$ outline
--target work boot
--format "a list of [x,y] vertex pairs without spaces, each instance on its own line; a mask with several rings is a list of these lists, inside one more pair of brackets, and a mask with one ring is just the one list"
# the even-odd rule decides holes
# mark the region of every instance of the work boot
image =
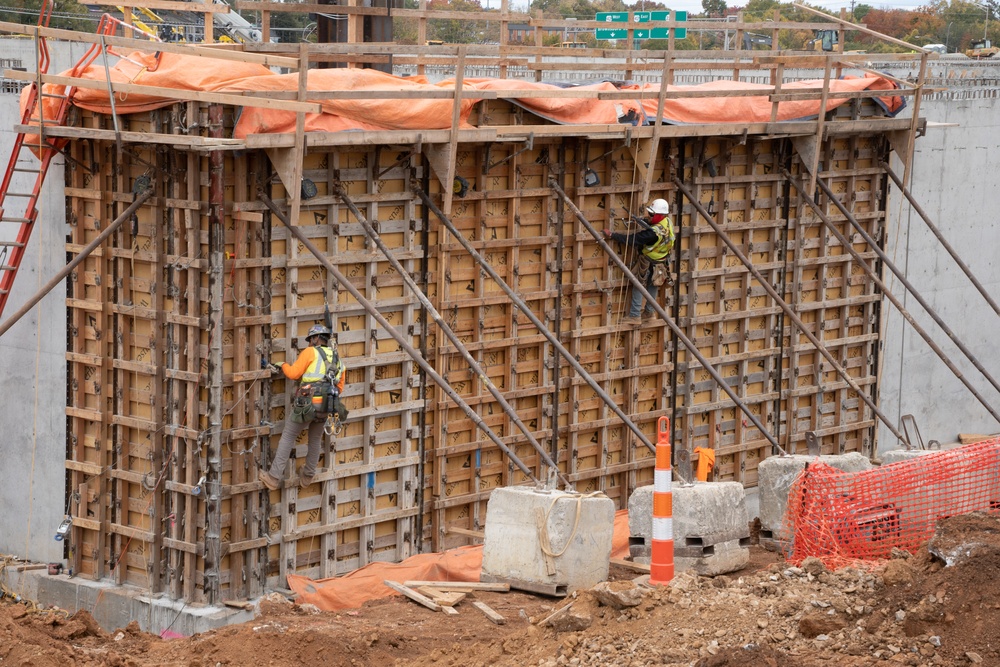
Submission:
[[626,326],[637,326],[642,322],[638,316],[629,316],[622,319],[622,324]]
[[642,321],[645,322],[654,319],[656,316],[653,311],[645,310],[642,314]]
[[314,475],[305,475],[304,468],[299,471],[299,487],[303,489],[311,485],[313,481]]
[[264,486],[270,490],[276,490],[281,486],[281,481],[270,474],[268,471],[260,470],[258,477],[260,481],[264,484]]

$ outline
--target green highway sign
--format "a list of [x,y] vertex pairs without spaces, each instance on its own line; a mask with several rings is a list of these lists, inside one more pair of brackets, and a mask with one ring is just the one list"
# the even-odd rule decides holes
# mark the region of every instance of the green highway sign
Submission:
[[[672,20],[669,11],[652,11],[651,21],[667,21]],[[668,39],[670,28],[653,28],[651,37],[655,39]],[[687,28],[675,28],[673,36],[677,39],[682,39],[686,38]],[[676,11],[674,20],[680,22],[687,22],[687,11]]]
[[[631,23],[646,23],[652,21],[687,21],[687,11],[674,12],[675,18],[671,20],[671,11],[652,11],[650,12],[634,12],[631,19]],[[668,39],[670,28],[639,28],[632,31],[634,40],[655,39]],[[628,28],[617,26],[613,28],[599,28],[594,32],[597,40],[607,40],[628,39]],[[628,12],[599,12],[596,16],[597,21],[615,24],[628,23],[630,20]],[[674,33],[675,38],[683,40],[686,36],[686,28],[675,28]]]
[[[601,40],[608,40],[627,39],[628,33],[627,28],[616,28],[602,29],[598,28],[595,32],[596,39]],[[596,16],[596,21],[611,23],[627,23],[629,19],[628,12],[599,12]]]

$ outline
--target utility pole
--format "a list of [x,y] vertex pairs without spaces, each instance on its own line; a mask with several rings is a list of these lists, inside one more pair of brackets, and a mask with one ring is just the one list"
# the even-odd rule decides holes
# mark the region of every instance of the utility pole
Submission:
[[855,0],[851,0],[850,6],[851,8],[851,18],[852,22],[855,21]]

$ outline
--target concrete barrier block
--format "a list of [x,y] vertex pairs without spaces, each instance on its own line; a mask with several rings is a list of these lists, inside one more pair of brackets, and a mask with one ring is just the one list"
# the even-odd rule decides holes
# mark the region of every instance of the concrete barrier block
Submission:
[[928,454],[939,453],[940,450],[900,449],[885,452],[881,456],[881,462],[883,466],[902,461],[908,461]]
[[788,500],[788,495],[795,480],[808,463],[818,460],[837,469],[847,472],[856,472],[870,469],[872,465],[868,458],[856,452],[846,454],[814,456],[804,455],[775,456],[769,457],[758,464],[758,481],[761,529],[761,544],[771,548],[776,548],[780,542],[784,542],[790,539],[785,522]]
[[[605,496],[588,496],[552,490],[540,490],[523,487],[506,487],[492,490],[488,504],[484,540],[481,579],[485,581],[503,581],[524,589],[559,595],[579,589],[588,589],[607,579],[612,545],[615,509],[613,501]],[[550,568],[541,546],[546,532],[552,556]]]
[[[710,576],[739,570],[749,562],[749,536],[748,517],[743,486],[736,482],[721,482],[709,483],[697,482],[692,485],[672,487],[673,505],[673,527],[675,551],[675,570],[679,572],[687,570]],[[648,562],[651,546],[653,486],[645,486],[635,490],[629,500],[630,541],[633,545],[633,558],[639,562]]]

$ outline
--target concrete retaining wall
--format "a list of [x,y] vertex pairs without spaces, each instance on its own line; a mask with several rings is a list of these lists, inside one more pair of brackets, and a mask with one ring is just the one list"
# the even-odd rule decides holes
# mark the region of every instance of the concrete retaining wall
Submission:
[[[64,409],[66,398],[66,288],[61,284],[0,339],[0,376],[4,381],[0,406],[0,422],[3,426],[0,447],[5,455],[0,477],[0,552],[41,561],[62,560],[63,544],[52,539],[65,511],[65,478],[66,430]],[[65,244],[64,159],[58,156],[48,173],[39,207],[39,217],[4,313],[4,321],[17,311],[44,284],[66,264]],[[13,127],[19,120],[18,96],[8,81],[0,94],[0,151],[5,167],[15,136]],[[0,39],[0,58],[18,60],[33,71],[33,41],[21,39]],[[85,45],[50,44],[53,73],[64,70],[83,54]],[[16,173],[12,190],[19,192],[31,191],[34,174]],[[0,224],[0,239],[12,240],[17,232],[15,224]],[[33,158],[24,158],[34,169],[39,163]],[[24,211],[7,211],[8,215],[20,217]]]
[[[968,79],[956,78],[953,66],[951,79],[959,88],[924,101],[920,114],[937,123],[954,123],[958,126],[930,130],[917,143],[910,189],[937,227],[995,299],[1000,295],[1000,271],[994,240],[1000,238],[1000,190],[996,183],[996,164],[1000,150],[1000,107],[995,88],[979,90],[990,95],[969,99]],[[880,408],[898,424],[901,415],[914,414],[925,443],[933,438],[943,443],[954,442],[959,433],[996,433],[1000,427],[887,301],[883,301],[884,337],[882,376],[880,380]],[[886,252],[994,377],[1000,377],[1000,355],[996,355],[998,317],[942,248],[922,221],[893,186],[890,198]],[[993,405],[1000,405],[1000,397],[916,303],[886,272],[888,284],[964,374]],[[897,439],[881,424],[878,439],[880,453],[897,448]],[[893,168],[901,174],[901,166],[895,158]],[[1000,63],[992,69],[1000,74]]]

